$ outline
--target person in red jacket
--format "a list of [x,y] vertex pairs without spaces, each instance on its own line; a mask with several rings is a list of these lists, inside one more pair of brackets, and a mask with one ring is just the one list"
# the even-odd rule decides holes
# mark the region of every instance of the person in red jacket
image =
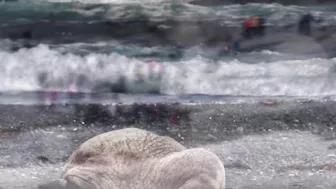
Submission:
[[243,23],[243,30],[242,34],[245,39],[249,39],[256,36],[261,36],[265,34],[265,19],[257,16],[253,16],[246,19]]

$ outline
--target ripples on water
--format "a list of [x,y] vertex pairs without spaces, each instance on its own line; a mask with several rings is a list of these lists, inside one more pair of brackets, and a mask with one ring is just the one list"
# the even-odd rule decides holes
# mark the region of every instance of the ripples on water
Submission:
[[84,0],[77,3],[66,3],[74,1],[29,1],[19,1],[11,3],[1,3],[0,8],[2,16],[0,20],[3,22],[10,21],[35,21],[39,20],[68,21],[96,21],[104,19],[119,20],[139,19],[162,20],[170,19],[185,20],[220,20],[226,24],[239,25],[243,19],[255,14],[266,17],[270,24],[278,25],[280,24],[295,23],[301,14],[309,11],[316,15],[322,16],[329,21],[335,20],[336,10],[335,6],[312,6],[308,7],[298,6],[284,6],[280,4],[263,4],[251,3],[243,5],[204,6],[192,5],[182,1],[173,1],[173,3],[166,1],[145,1],[140,3],[137,1],[98,1],[102,4],[95,4],[96,0]]

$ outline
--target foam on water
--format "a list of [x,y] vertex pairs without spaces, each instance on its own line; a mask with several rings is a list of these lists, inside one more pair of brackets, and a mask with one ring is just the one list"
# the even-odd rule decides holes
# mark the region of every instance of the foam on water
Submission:
[[[235,58],[224,60],[216,61],[199,56],[186,58],[175,62],[166,62],[162,61],[164,68],[162,75],[161,93],[172,94],[199,94],[222,95],[236,95],[271,96],[275,95],[306,96],[335,95],[336,90],[335,69],[336,59],[308,59],[265,61],[253,64],[241,61]],[[1,74],[0,83],[0,91],[23,90],[38,90],[40,87],[37,80],[38,74],[42,72],[47,72],[51,77],[54,85],[52,88],[67,90],[68,86],[67,82],[77,76],[84,75],[89,81],[82,90],[91,90],[95,82],[103,81],[110,82],[116,82],[121,75],[125,76],[127,80],[135,80],[139,67],[148,64],[143,60],[124,56],[117,53],[102,54],[92,53],[82,56],[71,53],[63,53],[51,49],[45,45],[40,45],[31,49],[22,49],[15,53],[5,52],[0,52],[0,70]],[[143,71],[148,75],[148,69]],[[265,50],[264,54],[271,54]]]
[[82,55],[86,55],[92,53],[99,53],[108,54],[112,52],[115,52],[121,55],[129,57],[141,57],[145,58],[147,57],[162,59],[166,58],[170,53],[174,53],[174,47],[166,47],[156,46],[148,47],[131,44],[124,44],[114,40],[102,42],[92,43],[76,43],[56,45],[50,45],[52,49],[65,53],[70,52],[74,54]]
[[[296,95],[301,96],[328,95],[335,94],[335,91],[332,89],[335,84],[331,79],[335,76],[330,72],[336,60],[328,60],[318,59],[290,61],[281,61],[269,63],[266,62],[257,64],[246,64],[235,60],[228,62],[219,62],[215,65],[211,66],[205,60],[199,59],[194,59],[183,63],[178,67],[169,67],[170,71],[168,77],[165,81],[166,91],[170,93],[176,93],[180,92],[189,93],[202,93],[215,94],[238,95],[264,95],[268,96],[277,95]],[[178,80],[172,78],[179,78]]]

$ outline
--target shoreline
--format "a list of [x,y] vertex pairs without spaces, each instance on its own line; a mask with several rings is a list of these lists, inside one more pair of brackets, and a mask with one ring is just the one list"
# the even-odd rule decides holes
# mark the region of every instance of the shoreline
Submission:
[[[216,102],[206,101],[173,102],[161,103],[146,102],[146,101],[135,103],[123,104],[119,101],[101,104],[99,103],[75,104],[27,105],[12,104],[0,105],[0,131],[4,133],[11,132],[19,132],[38,129],[45,129],[60,126],[64,126],[73,124],[84,128],[92,126],[95,127],[108,128],[110,127],[121,128],[132,125],[140,128],[158,130],[163,133],[169,133],[173,135],[178,133],[184,137],[205,137],[201,140],[210,141],[220,140],[228,136],[239,136],[254,133],[261,133],[269,131],[294,130],[310,131],[328,138],[335,138],[334,133],[332,131],[336,129],[336,101],[330,98],[321,99],[287,98],[280,98],[271,97],[267,98],[255,98],[238,101],[234,98],[223,99]],[[210,135],[204,135],[200,133],[210,133]]]

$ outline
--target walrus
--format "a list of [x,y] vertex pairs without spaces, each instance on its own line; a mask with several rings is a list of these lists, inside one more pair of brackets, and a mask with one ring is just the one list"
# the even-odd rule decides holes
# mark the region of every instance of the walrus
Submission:
[[49,183],[39,185],[38,189],[140,189],[221,189],[225,188],[225,171],[224,166],[218,157],[212,152],[205,149],[199,148],[188,149],[170,137],[161,136],[151,132],[134,128],[128,128],[108,132],[98,135],[88,140],[79,146],[72,154],[69,158],[61,175],[61,178]]

